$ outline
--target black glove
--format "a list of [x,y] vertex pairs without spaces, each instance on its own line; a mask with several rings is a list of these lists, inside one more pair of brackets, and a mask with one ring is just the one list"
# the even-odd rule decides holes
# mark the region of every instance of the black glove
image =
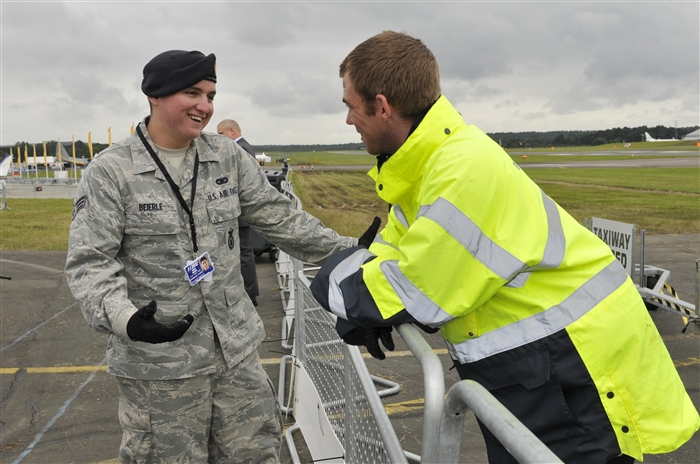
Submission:
[[381,224],[381,218],[376,215],[372,223],[369,227],[358,240],[358,245],[363,246],[368,249],[375,238],[378,230]]
[[343,337],[343,341],[350,345],[361,346],[365,346],[370,354],[375,358],[383,361],[387,357],[380,348],[379,341],[381,339],[382,343],[387,350],[393,351],[395,348],[391,333],[394,329],[391,327],[381,327],[371,328],[357,327],[350,331]]
[[162,324],[155,321],[153,316],[157,310],[157,306],[156,301],[152,300],[149,304],[139,309],[129,320],[127,324],[127,334],[132,340],[156,344],[175,341],[182,337],[194,320],[193,316],[188,314],[180,320],[167,324]]

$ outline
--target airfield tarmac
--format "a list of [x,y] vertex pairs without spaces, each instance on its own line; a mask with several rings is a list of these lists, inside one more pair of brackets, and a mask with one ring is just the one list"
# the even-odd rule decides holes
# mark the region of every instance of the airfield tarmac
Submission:
[[[0,279],[0,448],[0,463],[116,463],[122,430],[117,419],[118,394],[115,380],[104,369],[106,337],[89,329],[67,287],[63,273],[66,252],[0,251],[0,275],[12,277],[12,281]],[[421,368],[396,334],[396,356],[379,361],[370,358],[366,361],[371,374],[398,382],[402,388],[398,394],[382,400],[405,450],[420,455],[423,387]],[[695,302],[695,262],[700,256],[700,234],[646,236],[645,263],[671,271],[670,282],[684,301]],[[279,358],[288,353],[279,342],[283,312],[274,266],[264,255],[256,259],[260,290],[258,310],[265,323],[268,339],[258,348],[264,367],[276,387],[279,374]],[[669,311],[657,310],[650,313],[664,340],[696,408],[700,408],[700,334],[682,333],[682,319]],[[473,414],[466,417],[460,463],[487,463],[485,449]],[[645,462],[696,464],[700,455],[700,433],[672,454],[645,456]],[[447,389],[459,380],[446,354],[439,354],[443,367]],[[309,463],[311,459],[300,434],[295,433],[295,441],[302,462]],[[438,334],[425,336],[432,347],[442,353],[445,345]],[[282,444],[281,463],[287,464],[292,462],[286,443]],[[295,422],[290,414],[284,421],[287,427]]]
[[[89,329],[67,287],[63,271],[66,252],[2,251],[0,255],[0,276],[10,276],[13,280],[0,280],[0,396],[0,463],[116,463],[121,432],[117,418],[118,394],[115,380],[104,371],[106,337]],[[372,374],[398,382],[401,386],[400,392],[383,400],[398,436],[407,451],[420,454],[420,447],[423,389],[421,368],[399,338],[395,335],[397,356],[378,361],[370,358],[366,362]],[[694,301],[695,261],[700,255],[700,237],[696,235],[647,236],[645,262],[671,271],[670,281],[684,301]],[[279,375],[279,358],[288,352],[278,342],[283,312],[273,264],[264,255],[256,259],[261,292],[258,309],[265,323],[268,339],[258,348],[265,369],[276,386]],[[668,311],[657,310],[649,312],[662,335],[696,407],[700,408],[700,335],[682,332],[682,319]],[[486,463],[486,454],[474,416],[468,416],[463,437],[461,463]],[[700,433],[671,455],[647,456],[645,462],[695,464],[700,456]],[[448,390],[458,379],[446,354],[440,354]],[[311,462],[300,434],[296,432],[295,439],[302,462]],[[425,337],[434,349],[445,349],[439,333]],[[286,443],[282,447],[282,464],[292,463]],[[295,421],[291,415],[284,420],[287,427]]]

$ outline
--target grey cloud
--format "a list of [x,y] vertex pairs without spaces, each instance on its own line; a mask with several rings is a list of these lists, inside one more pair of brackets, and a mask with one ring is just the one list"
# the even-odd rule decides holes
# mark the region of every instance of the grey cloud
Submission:
[[492,101],[505,94],[503,89],[497,88],[483,82],[474,82],[453,79],[451,80],[442,80],[441,87],[443,94],[456,101],[463,101],[469,103],[479,102],[488,100]]
[[[47,138],[79,128],[130,124],[149,109],[139,88],[142,68],[150,58],[167,49],[194,49],[217,54],[220,101],[251,103],[249,127],[268,127],[280,124],[291,126],[292,118],[311,115],[322,131],[294,130],[294,134],[307,134],[309,144],[325,142],[329,127],[340,127],[349,139],[328,141],[355,141],[357,136],[336,118],[344,111],[338,65],[351,49],[369,37],[389,28],[421,38],[439,59],[444,93],[456,104],[472,105],[484,121],[494,121],[491,130],[518,130],[522,127],[556,130],[563,119],[598,126],[612,120],[616,125],[633,110],[649,126],[665,122],[665,111],[681,111],[688,124],[697,123],[699,54],[697,20],[700,8],[698,2],[295,2],[91,2],[15,2],[2,4],[3,110],[14,115],[2,120],[3,143],[12,143],[18,139]],[[269,132],[260,134],[258,143],[271,143]]]
[[320,77],[304,73],[290,73],[284,82],[260,84],[247,93],[254,105],[265,110],[270,114],[283,117],[292,117],[305,115],[334,114],[344,111],[342,103],[342,92],[339,79],[331,81],[324,77]]

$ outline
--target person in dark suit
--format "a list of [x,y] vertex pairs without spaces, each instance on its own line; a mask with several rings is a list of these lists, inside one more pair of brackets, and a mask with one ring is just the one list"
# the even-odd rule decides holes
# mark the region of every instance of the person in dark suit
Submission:
[[[257,302],[256,298],[259,294],[258,284],[251,235],[251,230],[248,224],[239,219],[239,236],[240,250],[241,272],[243,277],[246,292],[255,306],[257,306]],[[243,138],[239,124],[234,119],[225,119],[218,124],[217,129],[218,134],[227,136],[231,139],[252,156],[255,157],[255,152],[252,146]]]

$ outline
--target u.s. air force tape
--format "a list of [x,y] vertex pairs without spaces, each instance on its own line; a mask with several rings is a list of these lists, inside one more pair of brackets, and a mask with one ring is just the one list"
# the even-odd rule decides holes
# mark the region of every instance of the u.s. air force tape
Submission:
[[76,200],[73,207],[72,218],[71,220],[74,220],[79,211],[83,209],[86,206],[87,200],[86,196],[82,196]]

